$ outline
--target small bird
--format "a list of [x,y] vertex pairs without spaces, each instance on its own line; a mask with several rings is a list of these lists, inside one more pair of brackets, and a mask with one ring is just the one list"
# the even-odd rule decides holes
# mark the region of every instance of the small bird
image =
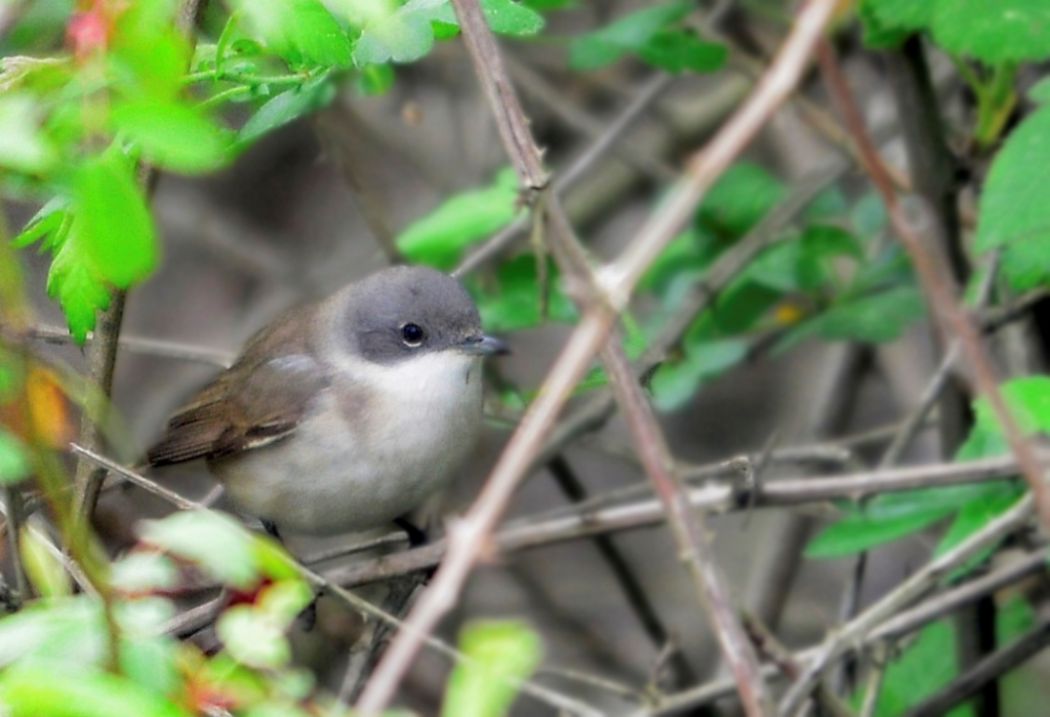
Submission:
[[503,342],[483,334],[478,309],[467,292],[453,279],[431,268],[394,266],[350,284],[318,303],[290,310],[252,338],[235,364],[219,375],[171,418],[165,433],[147,454],[150,465],[159,466],[204,458],[238,509],[260,519],[268,530],[323,535],[363,530],[395,522],[415,537],[404,517],[447,482],[473,449],[482,420],[482,357],[507,352]]

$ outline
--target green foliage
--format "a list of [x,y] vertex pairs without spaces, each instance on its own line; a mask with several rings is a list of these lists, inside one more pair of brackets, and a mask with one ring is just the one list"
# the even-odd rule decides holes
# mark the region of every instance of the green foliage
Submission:
[[395,241],[399,249],[410,261],[427,264],[446,270],[456,265],[466,249],[509,224],[520,212],[517,178],[513,169],[505,168],[499,172],[491,185],[480,189],[462,192],[448,199],[429,214],[418,220],[401,232]]
[[508,621],[473,622],[464,628],[459,639],[459,646],[469,660],[456,665],[450,677],[442,710],[444,717],[470,716],[475,717],[500,717],[507,714],[517,694],[516,683],[528,677],[538,664],[541,656],[541,643],[535,632],[520,623]]
[[746,358],[750,346],[746,340],[738,338],[725,339],[701,339],[688,342],[682,349],[682,354],[678,359],[663,364],[649,382],[655,404],[661,411],[673,411],[685,405],[705,382],[722,374]]
[[0,485],[9,485],[19,482],[27,477],[30,472],[29,462],[24,447],[19,439],[0,425]]
[[1046,202],[1044,189],[1050,182],[1050,107],[1035,112],[1013,131],[992,163],[981,199],[977,234],[975,245],[978,251],[985,252],[1003,246],[1002,273],[1012,288],[1020,292],[1050,281],[1050,205]]
[[[853,554],[914,533],[943,519],[953,517],[953,521],[937,546],[937,553],[943,553],[980,529],[1016,502],[1023,489],[1013,481],[996,481],[987,483],[920,490],[879,496],[860,506],[844,504],[845,517],[823,530],[807,545],[807,555],[814,557],[833,557]],[[1001,387],[1002,395],[1025,435],[1050,435],[1050,377],[1039,376],[1011,380]],[[974,403],[975,422],[966,440],[957,451],[957,460],[972,460],[1006,454],[1008,448],[1003,432],[991,408],[983,398]],[[965,572],[980,564],[990,551],[965,565]]]
[[948,52],[981,60],[989,65],[998,65],[1003,63],[1042,60],[1050,57],[1050,6],[1043,0],[936,0],[933,4],[931,29],[934,39]]
[[[925,627],[905,650],[889,664],[885,674],[876,712],[876,717],[893,717],[906,713],[909,707],[932,695],[947,684],[956,674],[954,657],[957,653],[955,630],[947,620],[940,620]],[[970,707],[964,705],[949,712],[946,717],[971,717],[974,713]],[[859,704],[863,691],[855,695],[853,701]]]
[[589,70],[606,66],[629,54],[634,54],[653,66],[672,72],[690,71],[699,72],[710,72],[719,68],[725,63],[727,53],[724,46],[702,40],[691,30],[678,26],[692,8],[692,3],[676,1],[644,8],[624,15],[603,28],[574,38],[570,50],[570,64],[574,69]]
[[244,21],[252,36],[287,62],[290,67],[297,69],[321,66],[330,67],[348,67],[351,63],[351,45],[346,33],[324,5],[318,0],[269,0],[265,2],[255,2],[251,0],[231,0],[231,4]]
[[569,324],[577,318],[575,308],[570,300],[558,289],[557,272],[552,264],[548,265],[549,293],[545,302],[542,293],[543,288],[538,281],[536,259],[530,255],[522,255],[503,263],[492,278],[471,283],[472,292],[478,304],[483,323],[490,331],[507,332],[520,330],[540,325],[545,319]]

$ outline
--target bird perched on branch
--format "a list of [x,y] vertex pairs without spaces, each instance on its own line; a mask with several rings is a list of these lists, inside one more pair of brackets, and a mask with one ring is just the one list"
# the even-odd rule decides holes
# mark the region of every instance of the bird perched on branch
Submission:
[[474,446],[482,420],[481,358],[507,350],[502,342],[483,334],[478,311],[469,294],[452,278],[426,267],[387,268],[349,285],[318,303],[290,310],[252,338],[235,364],[219,375],[171,418],[165,433],[147,454],[150,465],[159,466],[204,458],[238,509],[261,519],[268,529],[319,535],[364,530],[395,521],[413,535],[411,525],[399,521],[449,480]]

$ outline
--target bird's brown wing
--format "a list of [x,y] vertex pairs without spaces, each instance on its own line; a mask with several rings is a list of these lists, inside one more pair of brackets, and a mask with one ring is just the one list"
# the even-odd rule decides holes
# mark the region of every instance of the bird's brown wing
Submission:
[[241,359],[198,393],[171,418],[165,432],[147,454],[148,464],[158,466],[205,458],[222,458],[274,442],[290,434],[303,418],[311,402],[328,384],[328,377],[322,366],[308,354],[303,328],[310,321],[282,319],[250,340]]

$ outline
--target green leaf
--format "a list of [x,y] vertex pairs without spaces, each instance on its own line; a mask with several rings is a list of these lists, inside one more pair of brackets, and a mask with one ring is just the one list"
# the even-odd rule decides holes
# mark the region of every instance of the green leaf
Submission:
[[318,0],[268,0],[262,3],[255,0],[235,0],[235,6],[259,39],[294,67],[348,67],[352,64],[351,45],[346,33],[324,5]]
[[1000,65],[1004,63],[1045,60],[1050,57],[1050,4],[1043,0],[937,0],[933,4],[932,35],[939,45],[952,54],[972,57],[991,65]]
[[0,618],[0,667],[7,668],[14,664],[40,659],[61,659],[77,665],[86,666],[102,660],[106,653],[106,639],[101,604],[96,600],[83,597],[70,598],[58,598],[52,601],[31,603],[20,612]]
[[863,255],[859,242],[849,233],[837,226],[811,226],[797,239],[779,241],[766,249],[747,267],[746,276],[753,281],[786,293],[798,291],[814,291],[830,283],[835,274],[834,261],[843,257],[860,260]]
[[849,298],[836,303],[821,315],[803,325],[808,333],[817,333],[828,339],[880,343],[895,340],[913,323],[923,316],[925,307],[921,294],[917,288],[910,286],[903,286],[876,293]]
[[[494,33],[520,37],[532,36],[540,32],[546,23],[541,15],[524,3],[513,0],[481,0],[480,4],[488,26]],[[458,30],[459,22],[451,3],[446,2],[443,6],[433,17],[434,22],[447,27],[454,32]]]
[[[1050,377],[1042,376],[1014,378],[1002,384],[1000,388],[1003,398],[1025,436],[1035,434],[1050,435]],[[1008,445],[995,413],[986,399],[981,398],[974,402],[974,423],[966,440],[960,447],[956,456],[958,460],[973,460],[1007,454]]]
[[307,84],[301,87],[291,89],[277,95],[262,105],[259,109],[244,125],[239,132],[237,144],[238,148],[243,148],[269,132],[328,104],[334,96],[335,91],[332,84],[322,79]]
[[20,94],[9,94],[0,96],[0,168],[28,174],[45,174],[53,168],[58,158],[57,152],[48,139],[39,129],[38,122],[41,111],[36,101],[28,95]]
[[80,221],[74,220],[69,228],[68,235],[62,242],[53,258],[47,280],[47,291],[49,296],[58,301],[66,316],[70,332],[76,342],[82,344],[95,325],[97,312],[108,308],[111,296],[109,287],[97,271],[82,245]]
[[11,717],[112,717],[116,715],[134,715],[138,717],[191,717],[189,713],[167,699],[123,677],[87,668],[77,669],[62,665],[36,662],[9,669],[0,676],[0,701],[6,708],[5,714]]
[[74,176],[74,201],[77,231],[77,246],[82,249],[101,278],[122,289],[143,279],[153,270],[157,260],[157,246],[152,219],[141,191],[136,183],[132,165],[118,152],[111,151],[90,159],[81,164]]
[[235,605],[222,613],[216,624],[216,633],[232,657],[242,664],[262,669],[274,669],[286,666],[291,659],[291,647],[284,633],[284,626],[273,620],[269,616],[249,605]]
[[[934,554],[939,556],[950,550],[1013,506],[1024,490],[1016,484],[997,482],[988,487],[991,489],[978,499],[969,502],[960,509],[951,525],[939,542]],[[967,561],[964,572],[968,572],[981,563],[996,549],[997,544],[986,548],[982,553]],[[952,576],[958,576],[961,572],[957,569]]]
[[505,168],[498,173],[493,183],[487,187],[459,193],[451,197],[427,215],[407,227],[396,239],[397,246],[411,261],[446,269],[453,267],[467,248],[509,224],[519,212],[517,179],[513,169]]
[[[71,219],[68,209],[70,204],[68,198],[57,196],[50,200],[28,221],[20,234],[12,241],[16,247],[24,248],[49,235],[54,235],[60,232],[60,228]],[[45,247],[60,246],[65,237],[63,235],[45,243]]]
[[253,537],[239,524],[231,518],[213,511],[184,511],[159,520],[146,521],[141,525],[140,536],[143,541],[179,557],[192,562],[221,582],[246,590],[257,582],[258,572],[253,545]]
[[689,71],[700,73],[713,72],[724,65],[728,56],[727,48],[721,44],[704,41],[691,30],[683,29],[658,31],[638,52],[640,57],[653,66],[674,73]]
[[[908,712],[909,708],[944,687],[957,673],[955,657],[957,653],[956,636],[953,626],[949,620],[941,620],[927,626],[918,634],[918,638],[890,663],[886,671],[877,706],[876,717],[897,717]],[[967,706],[951,710],[945,717],[973,717],[973,710]],[[862,687],[851,701],[858,705],[864,691]]]
[[30,464],[23,444],[16,436],[0,425],[0,485],[11,485],[19,482],[30,475]]
[[1050,76],[1046,76],[1031,86],[1027,93],[1029,99],[1033,102],[1041,105],[1050,103]]
[[70,577],[60,560],[55,556],[51,548],[43,542],[44,538],[36,531],[26,527],[20,531],[19,548],[27,577],[38,595],[45,598],[65,597],[72,594],[72,586]]
[[927,27],[931,20],[936,0],[862,0],[859,13],[864,25],[865,34],[864,39],[866,44],[871,47],[892,47],[898,45],[907,35]]
[[705,197],[698,210],[697,219],[701,226],[709,229],[719,236],[733,239],[740,238],[756,225],[787,193],[785,185],[759,165],[743,162],[729,168]]
[[1050,208],[1042,189],[1050,183],[1050,106],[1036,111],[1011,133],[992,163],[981,199],[975,248],[982,253],[1005,245],[1002,270],[1012,288],[1022,291],[1050,281]]
[[681,359],[662,364],[652,377],[650,385],[655,405],[662,411],[672,411],[686,404],[703,384],[741,362],[747,355],[750,343],[745,339],[700,340],[687,347]]
[[116,20],[110,48],[106,55],[115,84],[126,97],[136,99],[151,98],[162,101],[172,101],[182,89],[182,78],[192,55],[188,40],[178,31],[175,21],[177,3],[167,0],[148,0],[131,4]]
[[110,578],[111,584],[120,591],[131,594],[171,589],[177,586],[179,579],[179,571],[171,559],[159,553],[142,551],[135,551],[113,563]]
[[425,56],[433,46],[435,36],[430,22],[441,19],[447,0],[411,0],[399,7],[387,3],[374,3],[361,27],[361,33],[354,48],[353,57],[356,64],[360,66],[390,62],[410,62]]
[[114,128],[139,146],[149,161],[166,169],[191,174],[211,171],[226,165],[230,156],[230,136],[228,131],[218,126],[197,109],[178,102],[165,102],[140,100],[121,103],[114,107],[110,117]]
[[469,624],[460,635],[460,648],[469,660],[458,662],[450,677],[442,709],[442,717],[457,717],[464,714],[473,717],[500,717],[508,713],[517,693],[514,684],[528,677],[539,663],[542,649],[538,635],[522,623],[508,621],[480,621]]
[[[535,258],[530,255],[522,255],[503,263],[497,270],[494,283],[475,282],[470,286],[477,302],[483,323],[488,330],[496,332],[511,332],[540,325],[543,321],[541,297]],[[548,319],[555,322],[570,323],[576,320],[577,314],[572,303],[558,287],[558,273],[551,263],[548,268],[548,278],[551,293],[548,299]]]
[[808,543],[805,553],[807,557],[820,558],[842,557],[864,551],[876,546],[911,534],[945,517],[951,512],[951,507],[935,510],[921,510],[893,517],[869,516],[863,509],[827,527]]
[[580,70],[595,69],[613,63],[626,54],[639,52],[662,30],[686,16],[692,8],[691,3],[676,1],[651,6],[624,15],[600,29],[574,38],[570,46],[570,67]]

